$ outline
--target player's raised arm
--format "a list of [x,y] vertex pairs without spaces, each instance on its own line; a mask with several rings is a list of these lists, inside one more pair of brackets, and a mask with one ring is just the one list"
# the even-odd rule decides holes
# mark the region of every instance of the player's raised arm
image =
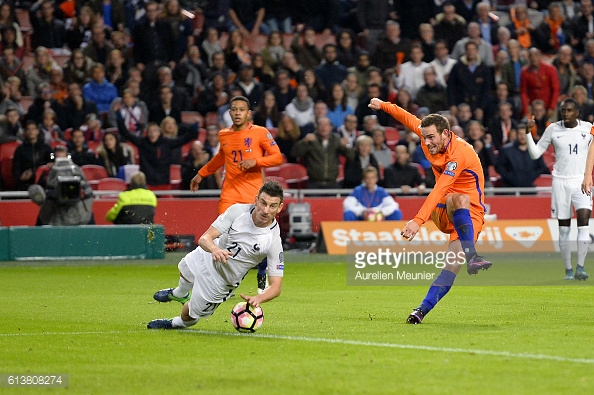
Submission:
[[400,122],[420,137],[421,137],[421,132],[419,128],[421,124],[421,120],[414,115],[408,112],[402,108],[394,104],[387,102],[385,102],[377,98],[372,98],[368,107],[374,110],[382,110]]
[[535,119],[533,115],[527,122],[525,131],[527,139],[527,145],[530,156],[533,160],[540,158],[548,148],[551,143],[552,137],[552,130],[550,125],[546,129],[538,143],[535,143],[531,132],[535,124]]
[[207,252],[211,253],[214,262],[220,262],[226,264],[228,258],[231,254],[231,252],[223,249],[214,243],[214,239],[218,238],[221,234],[221,232],[212,226],[200,237],[198,245]]

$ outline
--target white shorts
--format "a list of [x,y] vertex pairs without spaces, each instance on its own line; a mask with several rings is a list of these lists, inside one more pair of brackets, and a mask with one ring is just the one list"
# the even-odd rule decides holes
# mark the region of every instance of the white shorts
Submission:
[[183,277],[193,284],[192,293],[189,303],[189,315],[193,318],[204,318],[212,315],[219,305],[234,295],[233,289],[229,289],[226,285],[212,275],[207,266],[209,259],[212,259],[212,255],[203,251],[202,249],[198,248],[183,257],[178,265],[179,270]]
[[553,177],[552,184],[552,190],[551,213],[552,218],[565,219],[569,219],[573,217],[572,205],[575,210],[583,209],[592,210],[592,197],[582,193],[581,190],[581,180],[577,179],[569,179]]

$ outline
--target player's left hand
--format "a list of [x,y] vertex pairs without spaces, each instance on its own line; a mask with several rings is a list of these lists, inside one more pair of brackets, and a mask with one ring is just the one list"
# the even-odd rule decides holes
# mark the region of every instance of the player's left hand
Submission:
[[591,194],[593,184],[592,177],[591,175],[585,175],[582,182],[581,187],[581,191],[588,196],[592,195]]
[[419,226],[415,221],[411,220],[412,221],[408,221],[404,228],[403,228],[401,232],[401,236],[405,238],[410,242],[415,236],[420,228],[420,224]]
[[241,298],[242,298],[252,306],[255,307],[259,307],[261,302],[261,299],[260,295],[252,296],[248,295],[240,294]]
[[383,102],[383,101],[377,98],[372,98],[369,105],[367,106],[373,110],[379,110],[381,109],[381,105]]
[[256,166],[256,160],[254,159],[246,159],[239,162],[238,167],[242,170],[248,170]]

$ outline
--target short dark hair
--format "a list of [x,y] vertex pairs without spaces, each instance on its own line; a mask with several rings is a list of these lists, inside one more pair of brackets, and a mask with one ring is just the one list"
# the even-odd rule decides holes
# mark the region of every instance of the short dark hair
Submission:
[[567,98],[560,103],[560,107],[561,107],[567,103],[572,103],[577,110],[579,107],[577,102],[574,98],[570,97],[571,98]]
[[248,107],[248,111],[250,108],[250,104],[249,99],[244,96],[234,96],[230,101],[229,103],[231,103],[235,101],[242,101],[246,103]]
[[284,193],[283,188],[279,182],[274,180],[270,180],[265,182],[258,192],[259,197],[263,192],[272,197],[276,197],[280,198],[280,202],[283,203]]
[[450,125],[448,119],[443,116],[439,114],[430,114],[423,118],[420,127],[427,127],[433,125],[436,127],[437,131],[441,134],[445,129],[450,130]]

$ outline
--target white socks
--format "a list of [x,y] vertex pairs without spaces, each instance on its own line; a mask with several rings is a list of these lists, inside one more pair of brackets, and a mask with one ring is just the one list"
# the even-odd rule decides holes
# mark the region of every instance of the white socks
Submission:
[[566,270],[572,270],[571,257],[571,249],[570,245],[569,240],[570,227],[566,226],[559,226],[559,245],[560,251]]
[[177,316],[173,318],[172,323],[172,327],[175,328],[186,328],[194,325],[200,320],[198,319],[187,321],[183,321],[181,317]]
[[180,298],[186,296],[192,288],[193,284],[189,282],[182,277],[180,275],[179,281],[179,285],[172,292],[173,296]]
[[577,254],[578,256],[577,265],[583,267],[588,250],[589,245],[591,242],[589,231],[589,226],[582,226],[578,227],[577,246]]

